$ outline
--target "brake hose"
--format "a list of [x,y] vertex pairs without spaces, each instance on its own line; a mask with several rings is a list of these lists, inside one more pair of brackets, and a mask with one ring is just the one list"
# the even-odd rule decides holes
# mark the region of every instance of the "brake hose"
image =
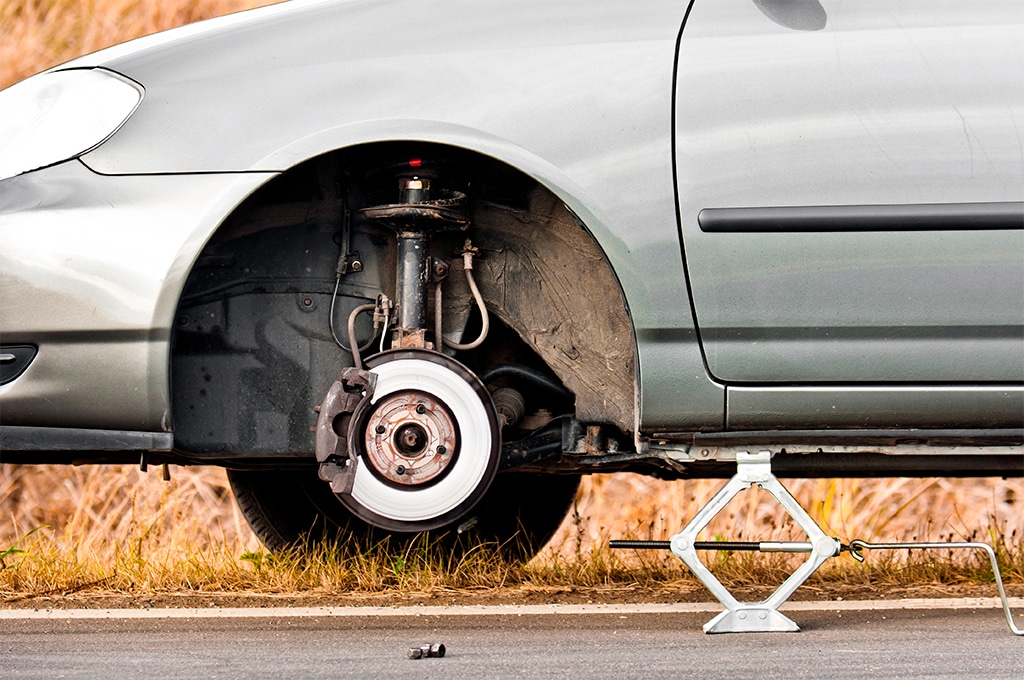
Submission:
[[481,330],[479,336],[471,342],[463,344],[448,340],[443,337],[442,319],[443,315],[442,290],[440,281],[435,284],[435,339],[439,350],[444,345],[456,351],[470,350],[480,346],[487,337],[489,330],[489,314],[472,272],[474,252],[467,244],[467,248],[463,253],[463,265],[468,285],[480,312],[481,318]]

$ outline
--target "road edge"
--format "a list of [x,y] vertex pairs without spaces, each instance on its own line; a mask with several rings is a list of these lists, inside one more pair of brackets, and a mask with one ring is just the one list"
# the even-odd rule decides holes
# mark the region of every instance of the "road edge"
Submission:
[[[383,607],[379,606],[219,608],[61,609],[14,609],[0,610],[0,620],[136,619],[158,619],[368,617],[447,616],[532,616],[558,614],[589,615],[599,614],[616,615],[674,613],[717,612],[723,609],[717,602],[697,603],[494,605],[404,606]],[[975,598],[921,598],[896,600],[806,601],[787,602],[780,609],[787,611],[851,611],[856,610],[955,609],[999,609],[1002,605],[997,597]],[[1008,598],[1011,610],[1018,611],[1024,607],[1024,597]]]

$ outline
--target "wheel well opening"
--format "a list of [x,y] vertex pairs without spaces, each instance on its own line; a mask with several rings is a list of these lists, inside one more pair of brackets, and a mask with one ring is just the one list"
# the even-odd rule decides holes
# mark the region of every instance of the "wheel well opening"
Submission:
[[[490,317],[490,330],[480,347],[454,352],[458,360],[488,380],[490,391],[511,390],[524,398],[521,409],[515,396],[502,392],[516,421],[505,436],[519,436],[549,420],[568,414],[586,422],[606,423],[628,433],[634,422],[635,344],[622,290],[598,243],[559,199],[530,176],[495,159],[462,149],[432,144],[393,142],[343,149],[304,162],[271,181],[239,206],[210,239],[196,260],[180,298],[172,341],[172,411],[176,445],[184,452],[218,462],[252,458],[311,457],[314,409],[344,366],[351,365],[346,322],[354,309],[395,293],[395,236],[360,218],[360,209],[393,201],[395,168],[412,164],[428,168],[450,188],[466,194],[469,230],[432,240],[431,255],[452,267],[443,287],[444,336],[470,340],[480,332],[481,317],[463,277],[458,250],[468,237],[479,251],[473,273]],[[367,312],[354,318],[354,336],[370,355],[384,346]]]

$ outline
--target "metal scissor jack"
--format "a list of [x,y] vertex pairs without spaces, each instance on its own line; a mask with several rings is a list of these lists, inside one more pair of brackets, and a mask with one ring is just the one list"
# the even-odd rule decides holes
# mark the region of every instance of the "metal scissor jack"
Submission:
[[[799,632],[798,625],[779,611],[779,607],[828,559],[848,550],[859,561],[863,561],[862,551],[866,549],[934,549],[965,548],[986,550],[991,562],[1007,622],[1012,632],[1017,635],[1024,635],[1024,631],[1015,627],[1009,608],[994,551],[989,545],[981,543],[894,543],[872,544],[857,540],[846,546],[838,539],[827,536],[824,532],[773,474],[771,468],[771,451],[755,453],[737,452],[737,472],[727,483],[691,520],[686,527],[669,541],[644,541],[618,540],[610,542],[610,548],[669,549],[684,562],[695,575],[727,609],[703,626],[705,633],[766,632]],[[810,540],[805,542],[745,542],[697,541],[697,536],[720,511],[739,493],[754,486],[770,493],[804,531]],[[697,550],[741,550],[765,552],[808,553],[808,557],[767,599],[756,603],[739,602],[697,556]]]

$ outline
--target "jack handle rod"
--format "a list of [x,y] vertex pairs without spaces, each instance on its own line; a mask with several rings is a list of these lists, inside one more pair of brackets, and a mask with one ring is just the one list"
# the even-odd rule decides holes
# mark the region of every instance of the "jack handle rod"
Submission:
[[[698,541],[693,544],[695,550],[744,551],[799,553],[809,553],[813,551],[813,545],[808,542],[740,542],[718,541]],[[671,541],[644,540],[611,540],[608,548],[615,549],[664,550],[671,550]]]
[[1024,636],[1024,630],[1015,626],[1005,591],[995,551],[989,544],[977,542],[931,542],[909,543],[870,543],[856,539],[851,541],[848,549],[854,559],[861,562],[865,560],[862,550],[891,549],[934,549],[938,550],[947,549],[967,549],[982,550],[987,553],[993,572],[1006,621],[1012,633],[1019,636]]

